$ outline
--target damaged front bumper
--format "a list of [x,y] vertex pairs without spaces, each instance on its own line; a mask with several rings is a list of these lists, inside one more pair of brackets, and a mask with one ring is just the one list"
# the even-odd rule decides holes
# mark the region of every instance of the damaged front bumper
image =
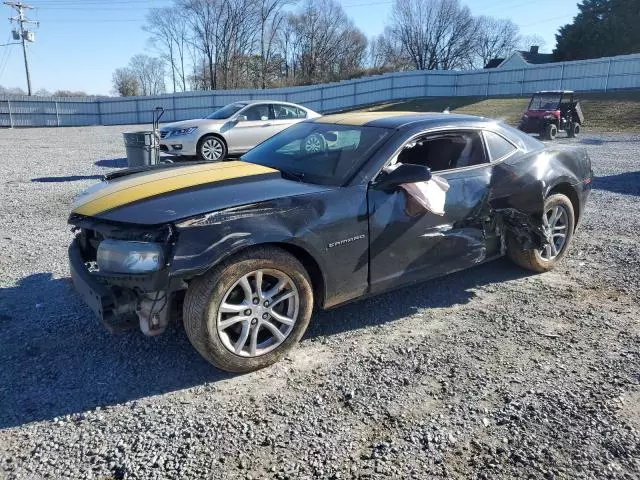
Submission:
[[182,281],[169,279],[166,269],[146,274],[115,274],[99,271],[96,267],[95,250],[86,239],[86,231],[82,231],[72,242],[68,249],[69,267],[74,287],[103,325],[112,333],[119,333],[139,326],[143,333],[150,336],[157,335],[163,332],[169,324],[171,319],[177,317],[179,313],[178,301],[181,297],[180,292],[184,285]]

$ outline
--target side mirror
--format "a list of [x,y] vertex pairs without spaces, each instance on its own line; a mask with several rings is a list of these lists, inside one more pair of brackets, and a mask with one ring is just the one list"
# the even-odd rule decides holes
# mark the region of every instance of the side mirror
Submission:
[[235,117],[235,122],[242,122],[247,121],[247,116],[245,115],[239,115]]
[[401,164],[392,171],[388,173],[384,173],[382,177],[375,184],[375,188],[382,190],[390,190],[395,188],[402,184],[428,181],[432,178],[432,174],[430,168],[421,165],[407,164]]
[[335,132],[325,132],[323,135],[327,141],[333,142],[337,141],[338,137],[337,133]]

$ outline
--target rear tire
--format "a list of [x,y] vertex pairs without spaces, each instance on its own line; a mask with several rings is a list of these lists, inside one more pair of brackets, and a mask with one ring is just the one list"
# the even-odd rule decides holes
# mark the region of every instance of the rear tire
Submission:
[[[545,200],[544,209],[545,218],[549,219],[549,214],[555,212],[562,212],[554,222],[547,221],[549,230],[554,236],[554,248],[549,246],[543,249],[527,250],[522,250],[512,237],[507,238],[508,257],[515,263],[523,268],[541,273],[554,269],[559,262],[564,258],[570,245],[575,227],[575,215],[572,203],[568,197],[562,194],[555,194],[550,196]],[[560,235],[564,235],[564,240],[561,247],[557,248],[561,239]],[[557,252],[552,251],[556,248]]]
[[548,140],[555,140],[556,137],[558,132],[557,127],[555,124],[550,124],[545,127],[544,137]]
[[186,333],[191,343],[203,357],[218,368],[231,372],[244,373],[260,369],[275,363],[298,343],[307,329],[313,308],[313,293],[311,281],[303,265],[294,257],[282,249],[270,247],[260,247],[240,253],[223,262],[204,275],[193,280],[190,284],[186,294],[183,314]]
[[581,125],[578,123],[573,123],[567,133],[569,138],[573,138],[577,137],[580,133],[581,129]]

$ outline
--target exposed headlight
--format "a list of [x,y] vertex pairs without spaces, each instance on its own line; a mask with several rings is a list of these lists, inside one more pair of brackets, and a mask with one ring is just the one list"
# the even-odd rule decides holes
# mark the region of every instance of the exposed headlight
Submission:
[[186,127],[188,128],[176,129],[172,130],[171,135],[172,136],[177,136],[188,135],[192,133],[198,129],[198,127]]
[[145,273],[154,272],[160,269],[163,264],[163,251],[161,245],[156,243],[130,241],[112,240],[102,240],[98,248],[97,255],[97,263],[100,271],[114,273]]

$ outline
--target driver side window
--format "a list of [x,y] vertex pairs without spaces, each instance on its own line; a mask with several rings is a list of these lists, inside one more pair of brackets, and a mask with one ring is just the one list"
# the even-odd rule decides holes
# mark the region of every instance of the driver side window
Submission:
[[428,167],[434,172],[463,168],[488,163],[480,133],[475,131],[462,131],[460,132],[450,132],[434,134],[419,138],[409,144],[402,150],[397,159],[397,163],[414,164]]

